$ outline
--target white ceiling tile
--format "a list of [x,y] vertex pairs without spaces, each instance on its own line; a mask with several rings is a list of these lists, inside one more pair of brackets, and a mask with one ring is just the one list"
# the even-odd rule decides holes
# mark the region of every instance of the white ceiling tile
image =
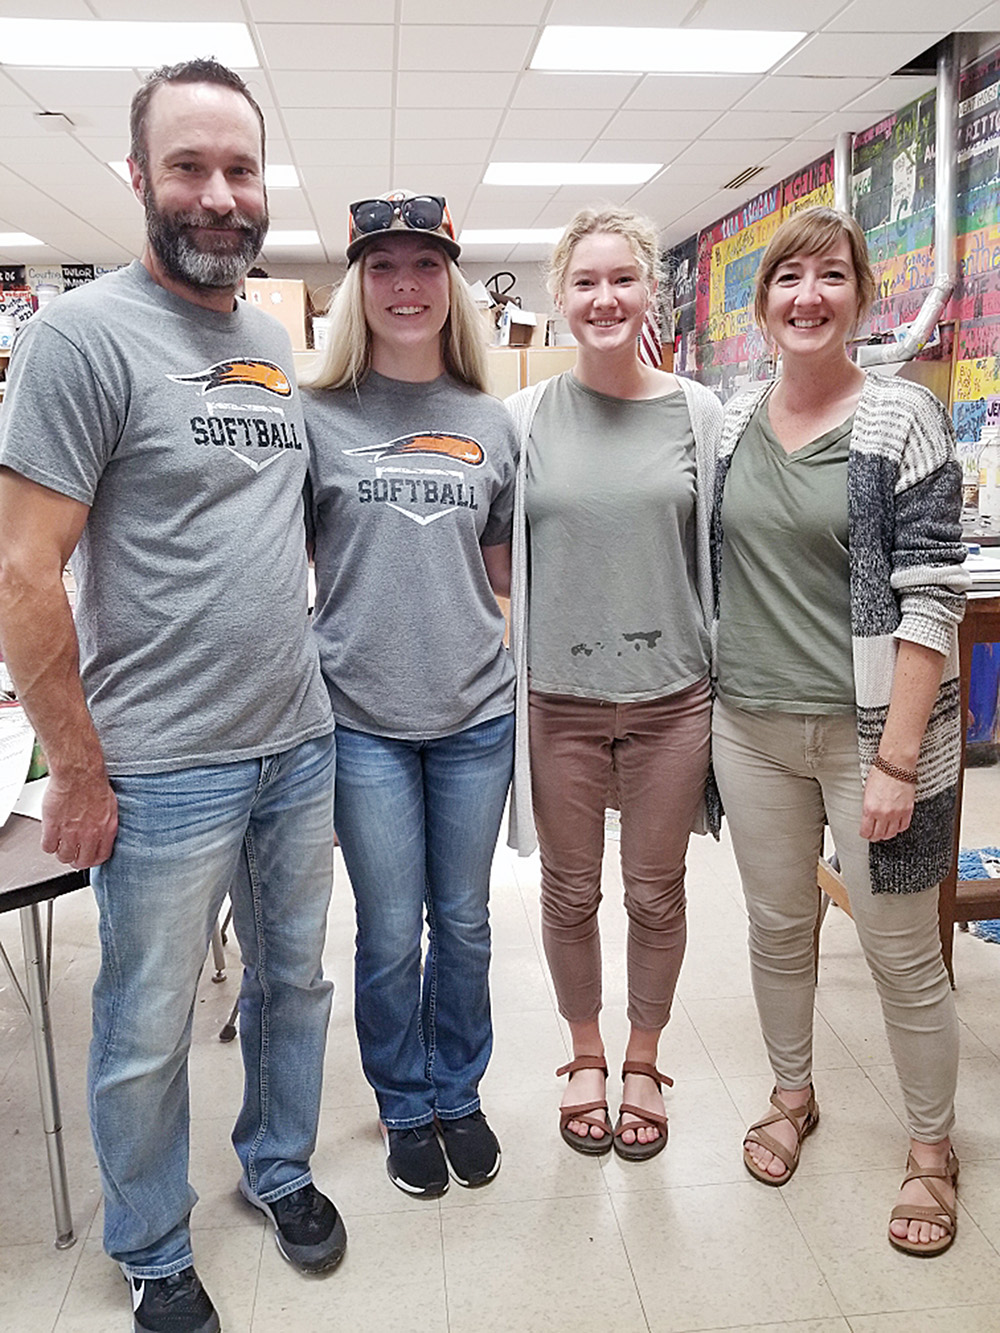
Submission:
[[674,184],[681,187],[701,185],[717,188],[721,187],[727,177],[733,175],[732,171],[720,164],[704,162],[696,154],[689,161],[670,163],[653,183],[663,182],[667,185]]
[[368,138],[389,138],[392,128],[392,112],[386,108],[368,108],[351,112],[334,108],[290,108],[283,110],[281,117],[287,136],[294,145],[316,139],[347,138],[353,134],[362,133]]
[[301,70],[297,71],[271,70],[271,79],[278,102],[282,108],[349,108],[355,110],[377,108],[388,108],[392,106],[392,73],[388,70],[342,70],[335,73],[317,70]]
[[513,108],[532,110],[572,110],[615,109],[622,105],[636,87],[639,79],[634,75],[578,74],[527,70],[522,76],[512,101]]
[[585,111],[579,110],[551,110],[544,113],[523,109],[514,109],[507,113],[503,121],[502,131],[504,138],[511,139],[596,138],[608,124],[615,113],[605,109]]
[[607,161],[619,163],[656,163],[667,164],[686,148],[687,140],[669,142],[661,139],[641,140],[611,141],[603,140],[593,145],[583,160],[592,162]]
[[1000,3],[993,3],[988,5],[968,20],[954,26],[956,31],[989,32],[1000,32]]
[[548,227],[566,226],[573,215],[582,208],[622,207],[635,191],[635,186],[565,186],[557,190],[551,200],[538,213],[534,225]]
[[662,225],[701,203],[716,190],[715,184],[683,185],[661,178],[643,187],[630,197],[629,206],[651,217]]
[[417,163],[435,163],[442,166],[484,164],[489,159],[492,141],[488,139],[446,139],[434,140],[397,138],[394,147],[394,157],[397,165],[404,167]]
[[334,24],[281,24],[261,23],[257,30],[268,65],[273,69],[290,70],[391,70],[393,66],[393,27],[386,25]]
[[627,109],[616,114],[605,134],[606,140],[627,142],[639,139],[662,139],[665,143],[691,139],[706,131],[723,113],[716,111],[664,111]]
[[346,245],[347,210],[350,203],[387,192],[392,188],[387,167],[381,169],[353,167],[337,168],[315,167],[306,169],[303,175],[303,183],[309,201],[318,219],[323,220],[335,216],[342,222],[344,230],[344,244]]
[[448,106],[474,105],[490,108],[502,108],[506,106],[518,79],[517,72],[478,72],[440,71],[430,75],[424,71],[400,71],[397,76],[396,91],[396,105],[401,108],[422,108],[435,103],[443,102]]
[[127,120],[127,109],[132,97],[141,84],[138,76],[132,70],[88,70],[84,71],[22,68],[8,71],[10,79],[46,109],[64,111],[72,115],[71,108],[91,106],[120,106]]
[[31,0],[12,0],[4,5],[4,17],[47,19],[93,19],[94,13],[87,0],[35,0],[34,4]]
[[426,139],[430,145],[441,136],[443,127],[450,125],[452,133],[460,128],[463,139],[492,140],[499,128],[503,114],[501,109],[428,107],[421,109],[410,108],[397,110],[395,118],[396,135],[398,139]]
[[748,184],[752,187],[760,183],[759,189],[764,189],[776,181],[798,173],[831,150],[832,144],[827,145],[798,141],[787,145],[769,156],[762,164],[767,170]]
[[771,0],[751,5],[742,0],[706,0],[684,26],[695,28],[716,28],[791,31],[813,30],[823,27],[843,6],[844,0]]
[[497,187],[481,186],[474,193],[471,204],[463,221],[463,225],[470,228],[509,228],[533,225],[537,212],[552,197],[552,187],[512,191]]
[[692,144],[679,154],[675,161],[679,165],[701,162],[706,165],[712,165],[740,167],[753,162],[761,162],[786,144],[786,140],[714,141],[701,139]]
[[390,144],[388,139],[357,139],[329,140],[319,139],[300,140],[295,142],[294,153],[296,164],[304,168],[328,166],[333,173],[341,167],[362,167],[370,165],[373,170],[389,166]]
[[[251,16],[257,22],[275,22],[294,23],[315,22],[319,17],[328,22],[356,22],[361,15],[361,8],[350,0],[331,0],[323,5],[316,0],[245,0]],[[363,16],[367,22],[378,24],[389,24],[394,23],[396,0],[365,0]]]
[[269,214],[272,222],[280,222],[284,228],[313,226],[309,210],[309,203],[305,190],[301,189],[272,189],[268,193]]
[[212,0],[210,5],[204,0],[141,0],[141,5],[137,5],[135,0],[90,0],[95,15],[102,20],[134,20],[140,18],[145,21],[169,21],[186,22],[192,24],[192,48],[197,47],[197,25],[200,21],[245,23],[246,16],[240,0]]
[[4,161],[15,168],[20,164],[40,165],[55,171],[62,164],[70,164],[92,160],[72,135],[40,133],[30,137],[16,137],[4,138],[2,148]]
[[453,25],[459,15],[464,23],[479,23],[490,26],[497,25],[537,24],[541,22],[547,8],[547,0],[503,0],[502,4],[494,0],[463,0],[458,7],[453,0],[402,0],[401,17],[402,24],[436,24]]
[[824,143],[832,148],[838,135],[842,133],[858,133],[870,126],[867,118],[854,111],[833,113],[816,122],[797,136],[797,142],[814,146],[819,143]]
[[0,108],[23,107],[37,109],[37,105],[23,88],[17,84],[6,70],[0,69]]
[[605,26],[611,23],[633,26],[678,26],[691,10],[696,7],[694,0],[629,0],[627,5],[619,5],[617,9],[609,9],[608,0],[555,0],[545,20],[550,25],[586,25]]
[[885,116],[904,107],[933,89],[935,85],[935,76],[918,77],[913,76],[884,79],[871,89],[846,105],[845,110],[871,116]]
[[[949,0],[947,7],[938,0],[905,0],[905,26],[908,32],[925,34],[931,39],[924,42],[924,47],[955,29],[956,25],[972,18],[983,6],[983,0]],[[874,3],[870,0],[854,0],[826,25],[829,32],[848,32],[897,31],[902,24],[898,3]]]
[[400,29],[399,66],[400,70],[515,71],[525,68],[537,35],[537,28],[524,26],[502,27],[464,25],[460,26],[413,25]]
[[862,41],[855,35],[844,33],[819,33],[810,38],[781,64],[779,72],[784,75],[822,76],[838,70],[846,70],[857,76],[887,76],[927,48],[926,34],[894,31],[867,33]]
[[503,137],[496,142],[490,155],[492,161],[517,162],[525,161],[529,162],[546,161],[571,162],[582,161],[593,143],[593,139],[572,139],[558,140],[516,139]]
[[705,139],[721,139],[726,138],[736,140],[758,139],[766,136],[793,139],[811,129],[819,119],[826,119],[814,112],[802,111],[746,111],[739,109],[723,114],[704,134]]
[[645,75],[626,103],[627,109],[644,110],[726,110],[748,93],[761,81],[759,75],[733,76],[715,75],[695,76],[660,74]]
[[740,101],[736,109],[741,115],[745,112],[798,111],[828,112],[837,110],[873,88],[875,81],[870,78],[832,77],[795,77],[778,75],[763,80]]

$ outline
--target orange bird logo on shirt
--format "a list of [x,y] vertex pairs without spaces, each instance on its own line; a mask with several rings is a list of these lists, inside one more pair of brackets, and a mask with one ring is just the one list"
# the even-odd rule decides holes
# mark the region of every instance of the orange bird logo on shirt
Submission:
[[202,385],[202,395],[206,394],[213,390],[237,386],[258,388],[281,397],[289,397],[292,392],[292,387],[285,373],[279,365],[268,361],[252,359],[232,359],[218,362],[201,372],[187,375],[167,375],[168,379],[181,384]]
[[486,460],[483,448],[475,439],[463,435],[441,432],[419,432],[401,437],[383,444],[344,451],[347,455],[371,457],[375,462],[385,458],[418,455],[431,455],[448,458],[473,466],[480,466]]

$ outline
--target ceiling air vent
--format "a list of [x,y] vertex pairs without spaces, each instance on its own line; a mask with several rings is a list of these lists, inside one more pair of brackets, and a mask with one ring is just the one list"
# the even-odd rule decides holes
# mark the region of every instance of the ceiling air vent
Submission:
[[751,166],[744,169],[720,188],[734,190],[740,188],[765,169],[763,166]]

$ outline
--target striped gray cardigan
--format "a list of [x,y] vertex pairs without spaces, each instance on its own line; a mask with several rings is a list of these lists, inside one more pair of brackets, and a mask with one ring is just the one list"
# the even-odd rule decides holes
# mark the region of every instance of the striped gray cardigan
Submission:
[[[895,838],[869,845],[873,892],[914,892],[938,883],[950,869],[961,733],[957,635],[969,582],[960,535],[961,479],[950,418],[938,398],[918,384],[869,373],[855,413],[848,463],[848,517],[852,646],[861,778],[863,784],[880,742],[892,690],[897,640],[913,640],[946,656],[941,687],[921,743],[915,805],[910,827]],[[773,382],[743,392],[727,406],[716,472],[711,534],[714,593],[713,656],[718,622],[722,540],[721,505],[731,458],[756,408],[773,387]]]

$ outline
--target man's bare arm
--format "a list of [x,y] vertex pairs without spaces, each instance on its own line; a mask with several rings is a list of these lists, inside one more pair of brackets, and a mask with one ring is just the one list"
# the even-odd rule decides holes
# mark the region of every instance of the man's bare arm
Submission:
[[100,864],[110,855],[117,828],[117,802],[109,784],[101,747],[86,704],[79,674],[79,647],[71,612],[62,581],[62,571],[81,534],[89,512],[88,506],[0,467],[0,644],[20,699],[38,735],[47,758],[51,777],[43,808],[42,848],[77,868]]

